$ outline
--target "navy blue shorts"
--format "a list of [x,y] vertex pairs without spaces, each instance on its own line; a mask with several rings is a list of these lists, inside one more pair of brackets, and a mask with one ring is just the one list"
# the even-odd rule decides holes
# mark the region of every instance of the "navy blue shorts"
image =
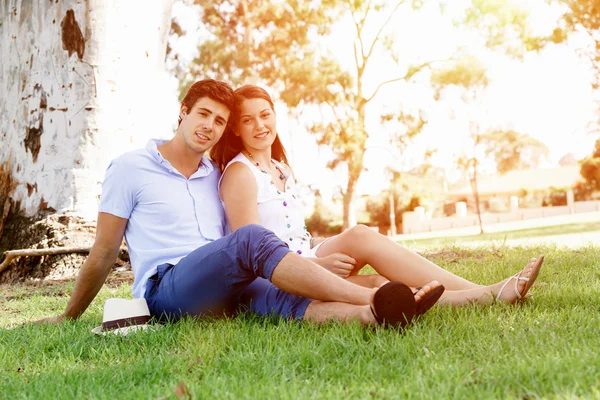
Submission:
[[302,319],[306,310],[312,299],[290,294],[280,289],[266,279],[262,278],[257,278],[241,294],[239,301],[241,311],[249,311],[261,316],[265,316],[272,315],[281,316],[287,319]]
[[239,229],[234,233],[198,248],[176,264],[163,264],[158,266],[157,272],[147,283],[145,295],[151,314],[162,320],[176,320],[185,315],[197,316],[231,314],[236,312],[240,307],[261,315],[280,315],[286,318],[301,319],[307,306],[312,300],[289,294],[275,287],[269,280],[275,268],[284,256],[290,252],[288,246],[270,231],[258,225],[248,225]]

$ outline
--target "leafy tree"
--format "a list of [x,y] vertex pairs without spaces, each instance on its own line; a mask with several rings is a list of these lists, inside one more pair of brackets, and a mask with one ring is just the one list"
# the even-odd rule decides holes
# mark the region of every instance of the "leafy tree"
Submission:
[[[598,90],[600,86],[600,0],[553,0],[566,6],[566,11],[563,16],[564,30],[566,34],[582,31],[587,32],[593,43],[586,51],[579,52],[584,58],[588,60],[594,72],[591,83],[593,90]],[[598,131],[600,123],[597,119],[595,126],[591,129]],[[600,101],[596,105],[600,112]]]
[[481,215],[481,208],[478,189],[478,169],[480,162],[478,159],[478,150],[482,141],[482,133],[480,129],[480,124],[476,122],[480,115],[476,108],[478,100],[483,92],[487,87],[489,82],[486,69],[482,62],[474,57],[469,59],[461,60],[446,69],[440,70],[433,74],[431,79],[437,93],[437,98],[441,98],[441,93],[445,88],[452,87],[457,87],[462,89],[460,96],[462,100],[467,106],[467,113],[471,114],[475,113],[475,116],[471,115],[467,116],[470,128],[472,147],[471,151],[466,151],[458,157],[456,161],[458,168],[464,172],[471,184],[473,192],[480,229],[480,233],[484,233]]
[[557,2],[566,5],[567,9],[563,17],[565,25],[564,32],[568,33],[582,29],[587,32],[593,40],[595,44],[593,48],[585,54],[589,59],[595,71],[595,75],[593,83],[593,87],[597,90],[600,86],[600,38],[598,35],[600,28],[600,0],[557,0]]
[[[346,166],[347,180],[343,192],[344,228],[353,225],[353,204],[357,182],[363,170],[363,160],[369,134],[366,129],[365,108],[373,100],[384,86],[397,82],[410,81],[415,75],[431,66],[436,60],[419,61],[415,66],[400,60],[392,36],[387,33],[394,17],[413,8],[413,2],[407,0],[394,2],[381,1],[347,1],[323,0],[316,2],[291,1],[281,2],[266,2],[255,0],[212,0],[195,2],[200,6],[202,22],[210,35],[199,46],[199,55],[186,72],[187,78],[183,78],[184,86],[190,77],[205,76],[228,80],[234,84],[251,83],[263,84],[273,88],[291,109],[302,110],[302,106],[317,105],[331,117],[311,126],[310,130],[316,135],[319,144],[329,146],[335,155],[328,167]],[[354,63],[348,72],[326,51],[318,46],[319,39],[328,34],[333,22],[344,16],[350,16],[355,30],[352,38],[354,45]],[[371,65],[375,54],[387,54],[398,66],[398,76],[387,80],[380,79],[370,91],[365,91],[365,81],[368,76],[376,76],[377,72]],[[387,122],[406,122],[406,128],[398,130],[400,136],[417,134],[424,124],[423,117],[399,112],[382,117]]]
[[296,0],[281,2],[266,2],[258,0],[194,0],[200,10],[201,23],[208,34],[199,43],[197,56],[180,77],[185,85],[199,76],[225,80],[236,86],[248,83],[268,85],[277,91],[285,102],[293,107],[303,100],[319,102],[328,97],[326,88],[320,87],[337,77],[342,85],[345,81],[345,75],[331,57],[318,53],[319,49],[315,44],[318,39],[328,34],[332,24],[339,16],[334,13],[337,0],[323,0],[317,3]]
[[580,173],[583,178],[590,188],[594,190],[600,190],[600,138],[595,143],[595,148],[591,155],[581,160],[581,164]]
[[438,92],[438,98],[443,89],[453,86],[461,88],[461,98],[468,108],[466,117],[469,121],[472,147],[470,151],[466,151],[457,158],[457,165],[465,174],[471,182],[478,218],[481,233],[483,233],[483,225],[481,215],[481,208],[478,187],[478,170],[483,156],[492,156],[495,161],[497,171],[502,174],[515,169],[531,168],[538,165],[541,158],[547,155],[549,150],[546,145],[526,134],[512,130],[494,129],[482,129],[479,121],[485,112],[481,108],[478,100],[486,89],[489,83],[485,67],[478,59],[464,59],[447,69],[439,71],[432,75],[432,81]]
[[[363,170],[363,162],[369,136],[366,124],[366,108],[386,86],[402,82],[412,82],[422,73],[445,60],[430,59],[413,61],[404,59],[390,30],[397,16],[421,8],[424,2],[405,0],[391,2],[382,0],[336,0],[268,2],[256,0],[195,0],[201,11],[201,20],[208,34],[199,45],[199,55],[186,71],[187,77],[209,76],[230,81],[235,85],[246,83],[264,84],[272,88],[291,109],[300,113],[304,106],[317,105],[325,116],[321,122],[313,125],[310,130],[316,135],[318,143],[330,147],[334,156],[328,167],[346,167],[347,179],[343,193],[343,216],[345,229],[354,223],[353,203],[357,184]],[[473,11],[464,15],[468,23],[476,29],[486,29],[484,36],[496,39],[491,42],[494,46],[514,36],[511,32],[525,32],[517,37],[528,37],[526,18],[513,18],[499,0],[496,8],[488,8],[487,2],[473,0]],[[330,32],[333,22],[343,17],[350,17],[354,28],[354,35],[348,38],[354,45],[354,59],[350,68],[343,68],[328,51],[317,44]],[[399,110],[384,116],[381,121],[401,124],[396,140],[418,134],[426,122],[422,114],[416,115]],[[390,78],[383,77],[372,62],[376,56],[385,56],[396,65],[397,75]],[[506,36],[498,36],[497,24],[501,24]],[[503,18],[488,18],[493,14]]]
[[323,201],[320,191],[317,188],[314,193],[315,198],[314,205],[313,213],[307,218],[305,222],[309,231],[316,236],[322,235],[328,233],[332,220],[329,216],[329,212]]
[[[512,57],[522,59],[527,52],[540,50],[550,43],[562,43],[567,37],[564,27],[558,25],[547,35],[539,36],[533,33],[529,13],[523,6],[523,2],[515,0],[471,0],[471,6],[466,10],[464,18],[459,20],[458,24],[470,27],[479,32],[482,43],[486,48],[499,51]],[[571,0],[557,0],[561,1],[573,1]]]
[[[419,195],[413,195],[406,203],[406,197],[404,193],[396,188],[390,188],[390,190],[381,192],[380,194],[369,199],[366,204],[366,210],[369,217],[369,224],[378,226],[380,232],[385,232],[392,227],[392,221],[390,217],[392,215],[396,216],[393,221],[395,229],[398,230],[402,225],[402,213],[409,211],[414,211],[415,208],[421,205]],[[394,213],[389,212],[393,203],[394,209]],[[390,197],[394,200],[390,203]]]
[[545,144],[529,135],[512,130],[492,130],[481,135],[480,142],[485,148],[485,154],[494,157],[498,173],[503,174],[513,170],[533,168],[539,165],[542,158],[548,156],[549,150]]
[[[489,83],[486,67],[478,58],[465,56],[443,69],[434,72],[431,77],[432,84],[436,90],[436,100],[440,99],[445,89],[452,87],[459,88],[461,100],[467,107],[467,118],[471,135],[471,149],[466,151],[457,158],[457,166],[465,172],[472,186],[481,234],[483,227],[478,187],[478,175],[481,159],[485,155],[493,155],[499,172],[504,172],[536,162],[547,150],[543,144],[527,135],[509,130],[482,129],[480,120],[486,114],[479,101]],[[565,39],[564,31],[557,27],[547,36],[538,36],[533,33],[528,12],[518,1],[496,0],[472,0],[471,6],[465,10],[464,18],[457,20],[457,25],[470,28],[480,33],[480,45],[490,51],[504,54],[510,57],[522,59],[527,52],[540,50],[549,43],[559,43]]]

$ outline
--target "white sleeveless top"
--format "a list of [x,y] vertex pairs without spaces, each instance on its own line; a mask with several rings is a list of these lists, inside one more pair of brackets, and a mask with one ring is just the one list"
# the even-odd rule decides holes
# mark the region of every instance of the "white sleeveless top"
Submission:
[[[272,231],[282,240],[287,243],[291,250],[308,257],[315,257],[316,247],[310,250],[310,243],[311,235],[306,229],[303,209],[298,197],[295,182],[289,170],[275,160],[272,161],[283,171],[287,178],[284,192],[278,190],[272,181],[270,174],[264,173],[241,153],[240,153],[227,164],[222,176],[223,176],[227,168],[234,163],[239,162],[244,163],[253,172],[257,186],[257,200],[259,224]],[[219,190],[221,181],[219,180]]]

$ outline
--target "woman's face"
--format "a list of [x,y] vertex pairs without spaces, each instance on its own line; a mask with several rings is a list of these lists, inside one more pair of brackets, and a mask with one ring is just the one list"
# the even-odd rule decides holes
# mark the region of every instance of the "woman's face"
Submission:
[[268,101],[259,98],[244,100],[240,106],[240,116],[236,124],[236,134],[240,137],[245,148],[250,152],[253,150],[263,150],[269,148],[275,140],[277,134],[276,127],[276,117]]

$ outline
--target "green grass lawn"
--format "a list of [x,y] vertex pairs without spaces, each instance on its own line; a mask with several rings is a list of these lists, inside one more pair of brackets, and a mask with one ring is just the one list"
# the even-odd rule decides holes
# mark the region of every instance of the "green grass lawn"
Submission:
[[[518,306],[499,304],[458,308],[436,307],[404,332],[340,324],[314,325],[277,319],[261,319],[247,315],[228,320],[185,320],[156,331],[122,337],[93,335],[90,330],[101,322],[104,299],[111,297],[130,297],[129,283],[113,288],[104,287],[99,296],[80,320],[59,326],[30,326],[0,331],[0,398],[177,398],[175,388],[182,381],[193,398],[286,398],[430,399],[549,398],[600,398],[600,246],[571,250],[556,247],[473,249],[455,247],[428,254],[431,259],[453,272],[479,283],[492,283],[517,272],[533,255],[546,254],[546,261],[533,291],[533,298]],[[55,314],[64,309],[73,284],[68,282],[54,285],[24,284],[0,287],[0,328],[11,328],[29,320]]]
[[560,237],[566,235],[600,232],[600,222],[594,221],[595,222],[574,223],[514,230],[503,232],[496,232],[473,235],[426,238],[400,240],[400,243],[410,246],[436,247],[462,245],[489,243],[496,244],[502,244],[505,240],[520,239],[525,239],[545,237],[555,237],[557,242],[560,242]]

